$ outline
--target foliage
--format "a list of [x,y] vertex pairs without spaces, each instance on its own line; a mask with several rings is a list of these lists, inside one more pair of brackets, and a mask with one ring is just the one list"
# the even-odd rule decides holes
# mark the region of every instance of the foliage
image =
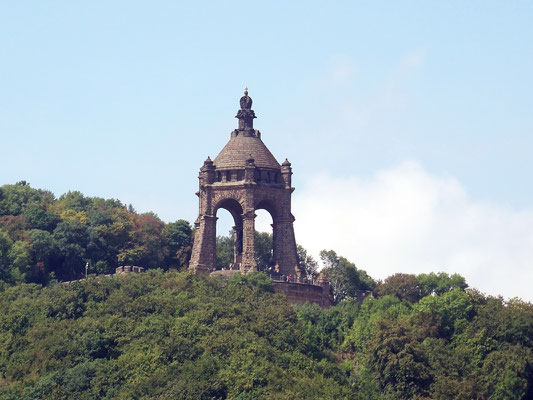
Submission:
[[415,275],[399,273],[397,273],[385,279],[385,282],[380,282],[375,286],[374,294],[378,297],[389,295],[393,295],[402,300],[405,300],[411,303],[414,303],[418,301],[420,297],[420,291],[417,279]]
[[[127,398],[140,399],[290,399],[351,399],[353,395],[344,370],[319,349],[321,344],[306,334],[296,312],[281,295],[273,293],[271,282],[264,273],[237,275],[227,282],[185,273],[156,271],[143,274],[85,280],[46,288],[25,284],[9,288],[0,293],[0,306],[4,312],[0,317],[0,399],[123,399]],[[336,325],[337,316],[330,325]]]
[[312,280],[318,277],[318,264],[316,260],[312,256],[308,254],[305,248],[300,245],[297,245],[298,266],[302,275],[308,279]]
[[[87,197],[79,192],[69,192],[56,199],[50,192],[34,189],[24,181],[0,187],[0,386],[0,399],[339,399],[533,399],[533,305],[517,299],[490,298],[469,287],[462,276],[442,272],[416,275],[398,273],[376,283],[367,273],[333,251],[321,251],[322,270],[333,286],[336,305],[326,310],[310,304],[290,306],[265,273],[236,274],[228,281],[176,271],[187,267],[192,245],[192,228],[186,220],[165,223],[152,213],[140,214],[116,200]],[[62,284],[56,281],[80,278],[88,261],[90,273],[108,274],[121,263],[141,264],[150,271],[139,275],[90,278]],[[272,235],[256,234],[256,262],[267,273],[272,266]],[[233,238],[217,237],[217,267],[226,269],[233,261]],[[318,263],[298,245],[299,268],[304,276],[316,277]]]
[[192,230],[190,224],[183,220],[165,223],[152,213],[137,214],[132,206],[128,209],[119,200],[88,197],[77,191],[69,192],[56,199],[51,192],[33,188],[26,181],[0,187],[0,280],[9,284],[20,282],[35,282],[46,284],[55,279],[72,280],[84,277],[85,265],[89,263],[89,273],[110,274],[119,265],[139,265],[145,268],[181,269],[188,266],[192,244]]
[[464,290],[468,287],[464,278],[458,274],[449,275],[443,272],[438,273],[420,274],[416,276],[416,277],[420,290],[420,296],[422,297],[434,294],[439,295],[457,288]]
[[234,246],[233,231],[230,231],[229,236],[217,236],[216,241],[216,269],[219,270],[225,269],[229,269],[232,265],[234,261]]
[[438,273],[422,274],[416,276],[411,274],[397,273],[387,278],[383,282],[379,281],[374,290],[374,293],[377,297],[389,295],[394,295],[400,299],[405,300],[411,303],[415,303],[423,297],[433,295],[440,295],[455,290],[463,291],[468,287],[464,278],[458,274],[449,275],[443,272]]
[[[273,255],[273,237],[271,233],[255,231],[254,238],[254,247],[257,270],[267,273],[273,273],[275,265]],[[217,236],[216,241],[216,253],[217,251],[216,266],[216,270],[227,269],[234,263],[234,232],[230,231],[227,236]],[[307,252],[302,246],[297,245],[297,254],[299,261],[299,267],[302,275],[310,279],[316,278],[318,274],[317,270],[318,266],[317,262]]]
[[273,237],[271,233],[254,231],[254,247],[255,259],[258,271],[271,272],[274,266],[273,251]]
[[341,348],[346,356],[353,360],[353,379],[358,398],[395,399],[528,399],[533,397],[533,360],[532,355],[533,305],[516,300],[505,303],[501,298],[486,297],[473,290],[465,290],[457,287],[444,293],[427,296],[412,304],[406,297],[391,294],[378,298],[368,297],[362,304],[359,312]]
[[336,303],[337,302],[350,297],[356,297],[358,293],[370,290],[375,286],[375,282],[368,275],[365,270],[360,270],[352,263],[345,258],[336,254],[333,250],[322,250],[320,253],[320,258],[323,264],[323,269],[322,271],[332,286]]

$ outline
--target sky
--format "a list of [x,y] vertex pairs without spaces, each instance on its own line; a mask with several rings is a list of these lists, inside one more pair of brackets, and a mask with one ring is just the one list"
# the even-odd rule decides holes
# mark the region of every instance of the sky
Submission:
[[[234,117],[245,85],[254,101],[255,126],[278,161],[288,158],[293,165],[293,210],[297,242],[317,257],[321,249],[333,249],[379,280],[396,272],[421,273],[442,271],[464,275],[470,285],[488,294],[533,300],[533,189],[530,176],[533,169],[533,3],[527,1],[365,2],[359,1],[227,2],[133,1],[94,2],[51,1],[0,2],[0,185],[26,180],[34,187],[49,189],[57,195],[76,189],[90,196],[116,198],[142,212],[153,211],[166,221],[185,219],[193,222],[197,215],[197,171],[207,156],[215,157],[238,124]],[[219,231],[224,234],[231,224],[228,215],[219,215]],[[259,213],[258,228],[268,229],[268,217]]]

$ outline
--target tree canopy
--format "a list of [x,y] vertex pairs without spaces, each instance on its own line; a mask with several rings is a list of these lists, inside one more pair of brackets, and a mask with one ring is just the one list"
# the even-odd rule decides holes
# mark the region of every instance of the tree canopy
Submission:
[[113,273],[118,265],[141,265],[145,268],[180,269],[188,265],[192,243],[192,227],[184,220],[164,224],[154,213],[137,214],[132,207],[128,208],[118,200],[87,197],[76,191],[69,192],[56,199],[51,192],[33,188],[26,181],[0,187],[0,279],[11,284],[22,282],[46,283],[53,279],[72,280],[84,277],[85,265],[89,264],[89,273],[104,274]]

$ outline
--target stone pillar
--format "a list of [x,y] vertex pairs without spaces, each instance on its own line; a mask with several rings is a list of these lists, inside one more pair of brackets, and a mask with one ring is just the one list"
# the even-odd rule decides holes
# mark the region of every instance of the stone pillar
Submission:
[[244,273],[249,271],[253,271],[257,269],[255,259],[254,239],[255,227],[255,215],[254,211],[250,211],[243,214],[243,249],[241,266],[240,270]]
[[275,263],[279,266],[280,273],[286,276],[290,274],[297,275],[298,271],[297,264],[298,264],[295,238],[293,226],[294,217],[291,218],[288,217],[284,218],[279,218],[274,221],[273,228],[274,250]]
[[216,268],[216,225],[217,217],[210,215],[200,215],[195,224],[195,233],[193,250],[190,263],[190,269],[194,272],[201,272],[208,273],[212,271]]

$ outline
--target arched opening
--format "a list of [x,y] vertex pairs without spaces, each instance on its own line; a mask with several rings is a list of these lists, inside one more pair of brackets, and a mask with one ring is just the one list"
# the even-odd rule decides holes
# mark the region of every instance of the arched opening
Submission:
[[270,203],[264,201],[257,204],[255,212],[256,216],[255,221],[255,231],[254,250],[257,269],[271,275],[276,274],[276,263],[273,232],[274,215],[274,209]]
[[217,216],[216,231],[216,270],[227,269],[239,269],[242,260],[243,244],[243,240],[242,207],[235,199],[227,199],[218,204],[215,210],[215,216]]

